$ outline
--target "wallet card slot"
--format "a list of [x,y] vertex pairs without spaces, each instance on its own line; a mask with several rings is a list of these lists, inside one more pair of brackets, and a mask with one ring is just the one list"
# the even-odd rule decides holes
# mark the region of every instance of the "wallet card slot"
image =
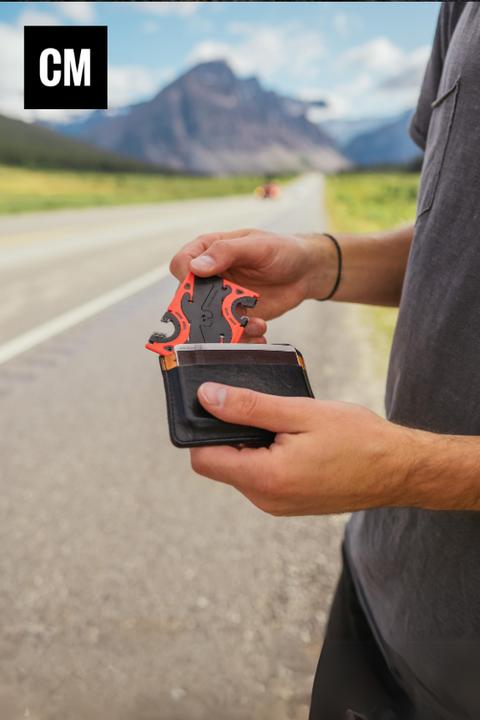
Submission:
[[226,350],[198,350],[194,349],[187,351],[183,350],[177,354],[178,366],[196,365],[205,364],[209,365],[226,364],[277,364],[298,365],[299,361],[295,352],[275,351],[269,350],[249,349],[247,345],[245,349],[232,351]]

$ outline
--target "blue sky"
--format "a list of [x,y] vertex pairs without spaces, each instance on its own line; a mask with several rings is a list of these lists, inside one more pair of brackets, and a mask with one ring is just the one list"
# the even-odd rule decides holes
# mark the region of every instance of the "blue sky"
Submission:
[[440,4],[436,2],[364,2],[212,2],[1,2],[0,7],[0,112],[25,119],[37,117],[61,120],[69,115],[63,111],[23,112],[23,24],[100,24],[109,27],[109,106],[115,108],[149,98],[180,74],[198,62],[219,58],[225,58],[237,74],[244,77],[257,75],[265,88],[296,97],[327,100],[329,107],[321,116],[353,119],[393,115],[414,105],[430,49]]

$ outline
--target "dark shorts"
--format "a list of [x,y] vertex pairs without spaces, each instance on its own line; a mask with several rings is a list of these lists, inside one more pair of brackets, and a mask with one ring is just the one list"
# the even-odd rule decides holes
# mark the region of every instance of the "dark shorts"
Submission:
[[390,670],[378,645],[359,602],[349,567],[344,554],[344,566],[334,598],[313,688],[310,716],[310,720],[413,720],[420,717],[411,700],[400,686]]

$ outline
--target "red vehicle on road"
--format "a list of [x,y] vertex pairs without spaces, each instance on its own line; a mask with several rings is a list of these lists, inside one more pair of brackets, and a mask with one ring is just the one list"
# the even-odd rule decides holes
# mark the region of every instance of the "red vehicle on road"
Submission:
[[255,189],[254,193],[257,197],[264,198],[278,198],[281,194],[281,189],[278,184],[271,182],[273,183],[265,183],[264,185],[260,186]]

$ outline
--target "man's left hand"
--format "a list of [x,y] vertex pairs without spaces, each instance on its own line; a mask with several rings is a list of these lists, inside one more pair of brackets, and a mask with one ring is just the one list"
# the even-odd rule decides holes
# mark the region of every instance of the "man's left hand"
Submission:
[[199,388],[198,396],[203,407],[215,416],[227,422],[255,426],[277,433],[273,444],[269,447],[235,449],[229,446],[202,447],[191,450],[192,467],[197,473],[234,486],[259,508],[273,515],[308,515],[338,513],[369,508],[410,504],[406,482],[409,469],[409,454],[415,431],[391,423],[367,409],[351,403],[322,401],[306,398],[285,398],[214,383],[205,383]]

